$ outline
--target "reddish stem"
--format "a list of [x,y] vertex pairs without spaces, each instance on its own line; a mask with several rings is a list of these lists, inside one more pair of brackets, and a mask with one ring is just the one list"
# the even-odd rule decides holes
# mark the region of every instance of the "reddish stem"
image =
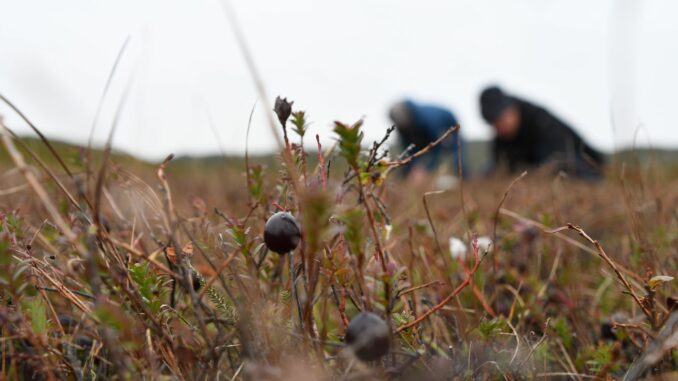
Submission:
[[[470,284],[472,291],[476,298],[480,303],[483,308],[489,315],[493,317],[493,318],[497,316],[496,314],[489,304],[480,290],[472,280]],[[460,258],[459,262],[467,274],[471,272],[468,266],[464,260]]]
[[318,163],[320,170],[322,189],[325,190],[326,188],[326,175],[324,162],[324,158],[322,154],[322,149],[318,134],[316,134],[317,150]]
[[478,249],[476,241],[474,239],[473,246],[473,250],[475,262],[473,267],[470,271],[466,271],[466,277],[462,283],[456,288],[446,298],[413,321],[396,329],[396,334],[406,329],[416,326],[432,314],[441,309],[450,301],[455,297],[465,288],[470,284],[473,276],[478,269],[481,262],[478,255]]
[[345,314],[345,289],[343,285],[342,284],[341,291],[341,296],[339,310],[342,321],[344,325],[344,327],[348,327],[349,322]]

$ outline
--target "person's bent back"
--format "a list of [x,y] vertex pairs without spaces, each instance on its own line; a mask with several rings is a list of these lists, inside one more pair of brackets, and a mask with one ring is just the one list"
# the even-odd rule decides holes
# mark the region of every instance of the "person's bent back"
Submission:
[[521,99],[506,94],[497,87],[489,87],[483,91],[480,97],[481,115],[493,128],[495,132],[492,149],[495,169],[504,167],[513,173],[530,167],[551,166],[554,170],[563,171],[581,178],[600,178],[604,158],[602,154],[590,146],[568,125],[543,108]]
[[[456,125],[457,121],[453,114],[448,110],[439,106],[419,104],[408,99],[395,104],[390,110],[389,115],[396,127],[402,149],[410,149],[409,155],[425,147],[439,138],[451,127]],[[425,155],[416,159],[404,169],[405,175],[413,171],[420,172],[430,172],[445,164],[452,168],[452,173],[457,174],[460,156],[462,167],[464,163],[463,155],[464,151],[462,142],[458,132],[453,134]],[[457,152],[460,144],[462,148],[461,154]],[[463,173],[467,172],[462,168]]]

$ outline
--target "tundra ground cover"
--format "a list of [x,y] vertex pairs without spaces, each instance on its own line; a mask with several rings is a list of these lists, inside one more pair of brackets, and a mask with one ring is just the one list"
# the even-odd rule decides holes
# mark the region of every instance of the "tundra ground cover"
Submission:
[[[363,142],[363,122],[335,124],[336,145],[306,152],[302,140],[310,140],[306,114],[280,99],[275,110],[285,138],[277,162],[267,165],[248,159],[245,165],[196,170],[174,167],[171,156],[158,166],[130,165],[113,160],[107,150],[95,157],[86,150],[62,152],[32,149],[3,130],[3,148],[13,164],[3,164],[0,200],[0,374],[6,379],[239,379],[262,380],[315,379],[369,380],[374,379],[639,379],[645,377],[675,377],[678,357],[675,347],[678,327],[676,270],[678,259],[678,182],[673,168],[645,161],[612,162],[602,183],[588,183],[545,171],[465,181],[450,189],[435,189],[435,178],[413,185],[398,178],[396,169],[428,151],[387,153],[386,141]],[[280,253],[269,252],[263,240],[266,222],[277,212],[289,212],[301,230],[301,241],[294,232]]]

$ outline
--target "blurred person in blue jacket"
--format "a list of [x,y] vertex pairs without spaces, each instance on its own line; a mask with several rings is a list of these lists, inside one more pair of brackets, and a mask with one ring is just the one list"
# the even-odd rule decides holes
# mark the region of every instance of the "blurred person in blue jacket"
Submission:
[[[397,130],[400,144],[403,150],[410,148],[407,157],[425,147],[436,140],[450,128],[457,125],[457,118],[447,109],[436,105],[422,104],[406,99],[393,105],[389,111],[389,115]],[[467,172],[464,163],[464,143],[459,132],[455,132],[426,154],[416,159],[403,168],[403,175],[418,179],[436,170],[442,165],[446,165],[453,175],[458,176],[459,160],[461,160],[462,176],[466,176]],[[461,153],[457,151],[461,146]]]

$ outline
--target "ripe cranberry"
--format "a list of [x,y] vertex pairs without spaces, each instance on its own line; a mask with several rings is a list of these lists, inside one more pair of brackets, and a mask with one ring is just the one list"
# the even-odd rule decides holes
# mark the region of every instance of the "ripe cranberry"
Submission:
[[197,271],[193,270],[191,270],[191,274],[192,286],[194,290],[196,292],[200,290],[202,286],[202,281],[201,276]]
[[301,237],[301,231],[299,225],[294,217],[289,212],[278,212],[271,216],[265,224],[264,233],[264,241],[268,249],[279,254],[285,254],[295,249],[299,244]]
[[378,359],[388,353],[390,345],[390,335],[389,328],[382,318],[371,312],[362,312],[353,318],[349,324],[345,336],[346,342],[360,360],[367,361],[373,361]]

